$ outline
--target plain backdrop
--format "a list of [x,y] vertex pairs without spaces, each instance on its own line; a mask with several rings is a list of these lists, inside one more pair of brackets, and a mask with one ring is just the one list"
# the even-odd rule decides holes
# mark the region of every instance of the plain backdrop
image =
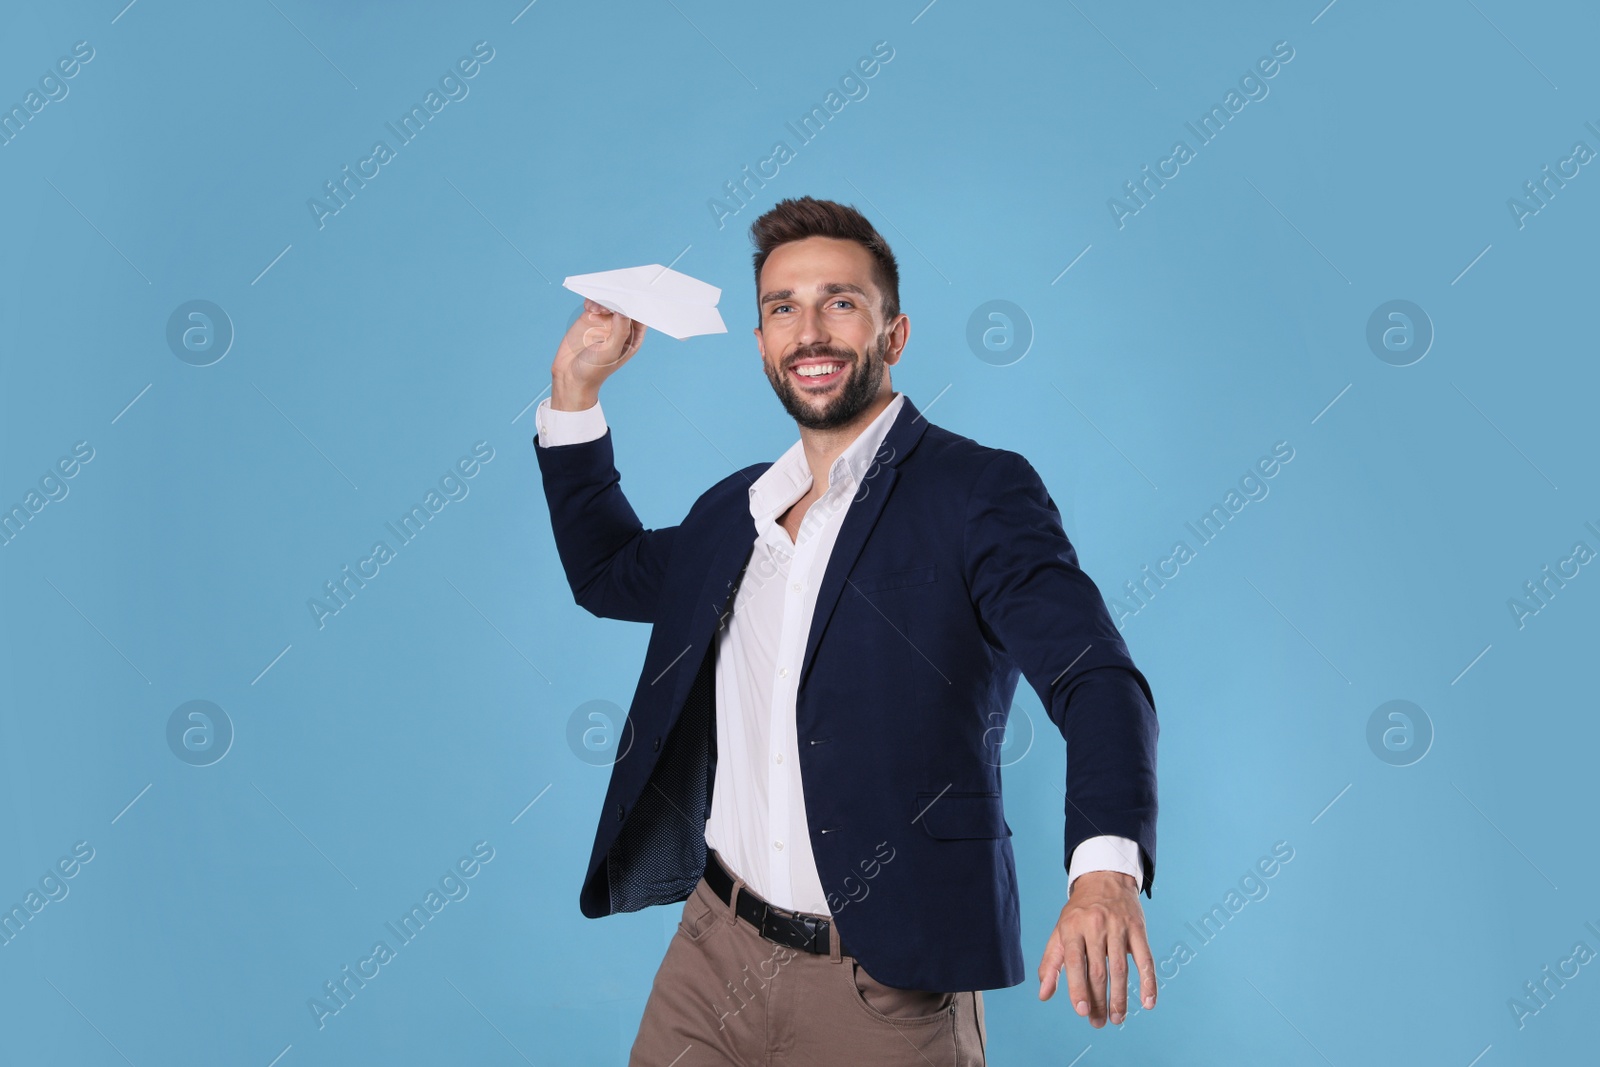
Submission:
[[[554,550],[531,438],[554,347],[579,305],[565,275],[659,262],[720,286],[729,333],[677,342],[656,333],[603,394],[625,490],[647,526],[677,523],[698,493],[739,466],[776,457],[796,436],[758,366],[748,224],[780,198],[810,194],[857,205],[894,246],[912,338],[892,381],[941,426],[1031,459],[1154,689],[1160,721],[1161,844],[1148,930],[1165,979],[1158,1008],[1098,1032],[1029,982],[985,994],[992,1064],[1544,1064],[1593,1055],[1600,1012],[1600,941],[1600,864],[1593,849],[1597,606],[1600,499],[1594,459],[1596,228],[1600,128],[1592,5],[1495,1],[1175,4],[902,2],[763,5],[684,0],[452,3],[13,3],[0,42],[0,186],[0,506],[13,516],[0,552],[0,906],[23,908],[0,945],[0,1061],[35,1064],[622,1063],[681,905],[590,921],[576,907],[614,742],[643,657],[647,627],[593,618],[573,604]],[[1023,683],[1005,737],[1005,814],[1014,834],[1030,973],[1064,899],[1063,744]],[[326,989],[432,889],[440,910],[341,1006]],[[394,554],[342,605],[324,590],[383,540]],[[409,544],[387,529],[433,490],[437,511]],[[336,202],[325,185],[361,168],[381,139],[391,153]],[[1189,528],[1217,504],[1230,518],[1207,543]],[[416,104],[429,116],[409,143],[390,130]],[[1276,446],[1293,454],[1269,479],[1247,477]],[[473,877],[440,884],[479,845]],[[1293,858],[1249,879],[1275,847]],[[1212,140],[1188,129],[1217,107]],[[1293,57],[1251,80],[1275,47]],[[818,107],[809,141],[790,127]]]

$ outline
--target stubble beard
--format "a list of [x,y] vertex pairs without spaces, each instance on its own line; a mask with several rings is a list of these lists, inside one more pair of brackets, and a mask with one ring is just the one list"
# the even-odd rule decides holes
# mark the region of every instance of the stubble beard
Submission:
[[[831,430],[847,424],[870,405],[876,396],[884,373],[888,334],[885,330],[868,348],[864,360],[859,360],[851,350],[817,345],[799,349],[776,371],[764,364],[767,377],[787,413],[803,428],[814,430]],[[801,359],[820,356],[832,357],[846,365],[842,387],[822,409],[816,409],[808,403],[788,373],[788,366]]]

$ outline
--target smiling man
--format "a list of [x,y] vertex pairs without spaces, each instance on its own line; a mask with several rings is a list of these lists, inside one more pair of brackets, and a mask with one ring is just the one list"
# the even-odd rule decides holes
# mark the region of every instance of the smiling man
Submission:
[[1138,896],[1153,880],[1157,804],[1153,697],[1063,531],[1057,507],[1027,460],[931,424],[890,381],[910,337],[893,252],[854,208],[808,197],[780,202],[752,225],[759,324],[753,331],[765,373],[800,437],[778,460],[742,468],[704,492],[677,526],[646,530],[623,495],[598,390],[641,347],[646,327],[588,301],[554,356],[551,396],[538,407],[536,449],[561,561],[578,604],[600,617],[650,623],[653,629],[629,714],[634,745],[614,766],[579,904],[591,918],[685,900],[681,921],[656,975],[629,1062],[662,1066],[765,1063],[984,1064],[983,991],[1024,982],[1017,876],[1001,795],[999,742],[1020,674],[1035,691],[1066,742],[1065,905],[1043,944],[1038,997],[1050,999],[1064,969],[1073,1008],[1097,1027],[1125,1018],[1131,954],[1144,1007],[1155,1006],[1155,979]]

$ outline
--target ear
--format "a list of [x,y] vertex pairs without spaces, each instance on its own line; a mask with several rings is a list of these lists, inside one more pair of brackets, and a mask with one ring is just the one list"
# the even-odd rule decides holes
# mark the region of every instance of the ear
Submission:
[[884,361],[886,365],[892,366],[897,364],[905,347],[909,340],[910,330],[910,325],[908,316],[901,312],[889,332],[889,343],[884,356]]

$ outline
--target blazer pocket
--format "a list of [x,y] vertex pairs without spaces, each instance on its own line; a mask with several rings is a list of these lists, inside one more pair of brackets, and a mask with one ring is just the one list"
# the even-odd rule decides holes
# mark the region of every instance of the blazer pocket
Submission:
[[854,596],[861,596],[885,590],[928,583],[936,580],[937,574],[934,565],[913,568],[877,572],[861,575],[852,575],[848,578],[847,587]]
[[1013,834],[1004,818],[1000,793],[961,793],[928,791],[916,793],[914,815],[930,836],[942,840],[1009,838]]

